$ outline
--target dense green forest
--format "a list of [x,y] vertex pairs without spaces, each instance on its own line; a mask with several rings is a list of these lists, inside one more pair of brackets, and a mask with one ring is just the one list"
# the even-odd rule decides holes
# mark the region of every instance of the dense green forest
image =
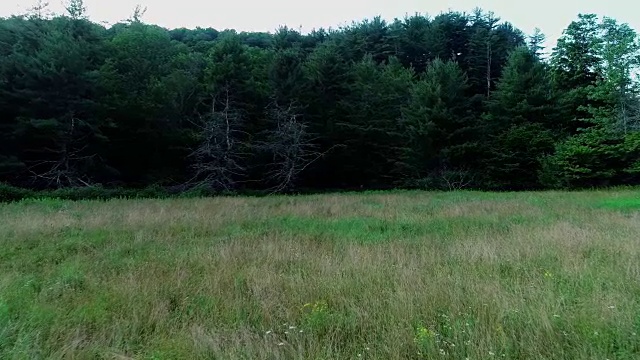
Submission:
[[640,181],[640,96],[636,74],[640,60],[639,40],[633,28],[609,18],[583,13],[567,27],[555,48],[545,50],[543,33],[526,34],[487,11],[450,12],[432,16],[418,14],[389,22],[377,17],[333,30],[317,30],[305,35],[284,26],[273,33],[252,33],[206,28],[170,30],[144,22],[140,8],[127,21],[107,27],[88,20],[81,0],[70,0],[66,14],[52,16],[38,8],[25,15],[0,18],[0,182],[29,189],[51,189],[94,186],[121,188],[142,188],[154,185],[177,191],[201,187],[213,191],[257,191],[274,192],[396,188],[518,190],[552,188],[574,188],[636,184]]

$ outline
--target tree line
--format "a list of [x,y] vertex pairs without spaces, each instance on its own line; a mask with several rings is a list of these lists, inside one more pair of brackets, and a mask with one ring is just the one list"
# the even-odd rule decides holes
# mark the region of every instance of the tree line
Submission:
[[69,0],[65,14],[52,16],[37,8],[27,14],[0,19],[0,182],[27,189],[53,189],[87,187],[140,188],[155,185],[180,191],[199,188],[211,191],[256,191],[275,192],[402,188],[513,190],[590,187],[637,184],[640,179],[640,103],[637,73],[640,57],[639,37],[632,28],[611,18],[582,13],[567,27],[555,48],[544,51],[544,35],[538,30],[529,36],[491,13],[478,9],[470,13],[452,11],[434,16],[419,14],[388,22],[378,17],[331,30],[318,29],[306,34],[283,26],[273,33],[254,33],[206,28],[170,30],[144,22],[139,7],[129,20],[107,27],[88,20],[82,0]]

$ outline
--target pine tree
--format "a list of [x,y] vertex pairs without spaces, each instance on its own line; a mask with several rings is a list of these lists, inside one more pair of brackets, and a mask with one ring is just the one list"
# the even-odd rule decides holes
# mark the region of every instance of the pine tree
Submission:
[[389,31],[389,24],[378,15],[371,20],[366,19],[361,22],[352,24],[351,26],[345,28],[341,34],[336,39],[340,51],[344,58],[353,61],[359,61],[366,55],[370,55],[377,63],[381,63],[385,61],[394,53],[389,40],[391,35]]
[[428,45],[431,22],[428,17],[418,14],[402,19],[402,21],[397,19],[390,27],[390,32],[389,37],[393,44],[393,53],[402,63],[406,68],[412,68],[418,75],[425,71],[429,61],[435,57],[432,53],[432,50]]
[[634,77],[640,67],[640,46],[636,32],[626,24],[619,24],[613,19],[605,17],[601,24],[603,42],[602,46],[603,74],[604,79],[599,86],[606,86],[610,96],[615,103],[612,118],[613,126],[620,131],[626,133],[632,130],[640,130],[640,115],[637,102],[640,89]]
[[553,88],[553,84],[545,65],[528,48],[522,47],[512,53],[495,90],[488,102],[485,118],[486,123],[488,152],[486,163],[487,176],[491,186],[499,188],[524,189],[538,187],[537,177],[539,169],[539,159],[552,151],[555,138],[562,130],[561,121],[562,117]]
[[342,160],[339,165],[343,177],[352,183],[347,186],[386,187],[392,186],[396,168],[404,145],[398,120],[401,116],[401,111],[410,95],[413,73],[402,67],[398,59],[392,57],[387,64],[377,64],[372,56],[366,56],[363,60],[353,65],[349,74],[349,86],[347,95],[339,102],[343,120],[335,124],[342,143],[347,146],[340,152]]
[[[14,183],[27,168],[19,155],[20,147],[16,137],[19,122],[20,106],[25,99],[15,92],[15,87],[19,80],[17,67],[21,58],[16,48],[28,25],[25,19],[16,17],[5,19],[0,19],[0,180]],[[39,36],[39,32],[33,39],[34,40]]]
[[497,37],[495,30],[500,20],[491,13],[486,14],[481,10],[476,8],[470,29],[472,33],[469,40],[468,47],[468,53],[465,58],[465,62],[469,79],[469,83],[474,94],[482,94],[489,96],[493,88],[494,77],[496,77],[494,72],[495,64],[494,66]]
[[289,48],[283,50],[277,51],[269,68],[269,84],[272,94],[272,100],[282,104],[288,104],[292,102],[299,102],[299,97],[303,91],[304,81],[304,71],[303,66],[305,59],[304,55],[300,49],[296,48]]
[[555,82],[562,91],[565,107],[572,112],[567,119],[567,127],[574,133],[581,127],[589,126],[590,114],[585,110],[589,106],[597,105],[592,101],[588,99],[589,88],[595,85],[602,76],[602,60],[600,54],[602,43],[597,16],[592,14],[580,14],[577,20],[572,22],[563,33],[552,53],[551,62]]
[[529,48],[538,58],[542,59],[544,56],[543,52],[545,48],[544,44],[546,40],[546,36],[540,29],[536,27],[533,34],[529,38],[528,44]]
[[605,17],[599,25],[599,38],[593,41],[599,45],[593,52],[593,58],[600,62],[600,75],[593,84],[585,88],[583,103],[588,104],[582,109],[586,114],[584,121],[587,125],[573,136],[557,145],[555,153],[545,159],[542,178],[549,186],[562,187],[580,187],[618,185],[638,180],[640,159],[640,136],[638,136],[638,86],[633,76],[639,67],[640,49],[637,40],[637,34],[627,24],[619,24],[614,20]]
[[[331,40],[319,45],[308,57],[303,66],[303,70],[305,78],[304,91],[300,100],[306,107],[305,118],[309,125],[309,131],[317,136],[318,151],[323,152],[343,146],[336,124],[342,121],[343,115],[339,108],[339,102],[347,93],[348,65],[339,51],[337,44]],[[336,151],[331,151],[322,159],[312,165],[305,176],[306,183],[313,186],[330,187],[338,187],[344,180],[339,171],[341,160]]]
[[108,57],[100,68],[99,74],[101,113],[109,124],[104,133],[111,139],[109,154],[107,160],[116,171],[113,175],[119,181],[140,186],[168,179],[175,179],[180,177],[176,172],[184,164],[185,150],[181,147],[177,149],[174,140],[179,131],[183,119],[175,119],[175,100],[178,95],[174,71],[180,54],[178,45],[171,42],[168,32],[164,29],[136,21],[121,26],[106,44]]
[[477,137],[479,125],[470,110],[468,101],[465,97],[468,85],[466,76],[456,62],[436,60],[429,65],[421,81],[415,85],[408,106],[404,109],[402,118],[407,146],[402,166],[402,170],[410,183],[426,179],[431,186],[441,186],[448,176],[452,174],[473,178],[474,163],[478,149]]
[[9,157],[12,167],[19,166],[25,170],[16,180],[24,184],[55,187],[86,185],[95,180],[102,165],[99,156],[99,145],[104,138],[100,132],[101,121],[97,116],[95,99],[97,86],[94,75],[101,59],[99,48],[103,29],[85,20],[57,17],[50,20],[31,17],[24,19],[15,18],[12,22],[14,34],[6,45],[8,51],[3,66],[6,76],[2,90],[8,108],[6,121],[14,126],[9,137],[20,145],[20,151]]

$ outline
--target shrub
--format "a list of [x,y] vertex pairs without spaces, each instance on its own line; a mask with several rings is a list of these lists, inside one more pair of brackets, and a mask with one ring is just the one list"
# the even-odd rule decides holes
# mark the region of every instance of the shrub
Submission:
[[34,197],[36,192],[30,190],[16,187],[6,184],[0,182],[0,202],[12,202]]

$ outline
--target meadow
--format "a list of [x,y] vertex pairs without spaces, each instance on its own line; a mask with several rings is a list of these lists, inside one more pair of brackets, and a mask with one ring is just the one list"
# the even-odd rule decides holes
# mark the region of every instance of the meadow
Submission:
[[399,191],[325,195],[183,199],[90,201],[30,200],[0,205],[0,359],[555,359],[640,359],[640,190],[620,189],[608,191],[513,193]]

